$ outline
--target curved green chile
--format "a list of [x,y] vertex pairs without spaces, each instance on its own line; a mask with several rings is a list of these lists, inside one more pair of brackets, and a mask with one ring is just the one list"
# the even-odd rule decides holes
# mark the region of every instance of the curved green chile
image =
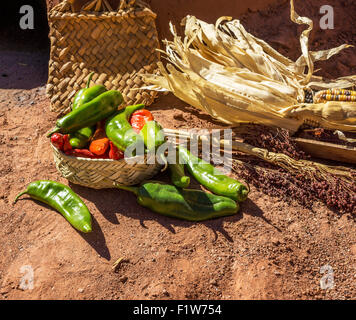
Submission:
[[79,90],[73,99],[72,110],[76,109],[80,106],[90,101],[106,91],[107,91],[106,87],[102,85],[93,85],[95,86],[89,88],[89,85],[94,74],[94,72],[92,72],[89,76],[87,83],[85,88]]
[[184,147],[178,146],[179,153],[180,157],[184,160],[189,172],[198,182],[209,190],[219,195],[228,197],[236,201],[242,202],[247,198],[249,191],[247,187],[238,181],[227,176],[222,173],[209,163],[197,157],[192,154]]
[[89,142],[93,135],[95,131],[95,126],[91,126],[93,127],[85,127],[69,135],[69,142],[73,149],[81,149],[85,147]]
[[163,132],[163,129],[160,124],[156,121],[152,120],[147,122],[146,123],[141,130],[140,133],[143,137],[144,143],[148,150],[154,150],[165,142],[165,136]]
[[142,109],[146,106],[143,104],[134,105],[128,106],[124,109],[115,114],[106,121],[105,129],[107,137],[111,140],[118,149],[125,151],[127,147],[132,146],[138,143],[144,143],[143,138],[140,134],[136,133],[129,122],[129,119],[132,113],[140,109]]
[[52,134],[56,132],[65,133],[71,133],[76,131],[82,128],[92,126],[101,120],[105,119],[113,114],[117,111],[119,105],[123,102],[123,98],[120,92],[115,90],[111,90],[105,92],[101,94],[97,97],[90,101],[80,106],[63,117],[57,121],[56,128],[51,131],[47,136],[49,137]]
[[[90,83],[94,72],[92,72],[89,76],[86,87],[78,91],[73,100],[72,110],[75,110],[82,105],[90,101],[106,91],[108,90],[102,85],[96,85],[89,88]],[[79,149],[84,148],[89,142],[91,138],[95,131],[95,127],[94,126],[90,127],[86,127],[81,129],[71,134],[70,133],[69,142],[73,149],[74,148]]]
[[179,189],[172,185],[164,184],[160,182],[151,181],[143,184],[139,187],[132,187],[120,185],[115,185],[120,189],[128,190],[135,193],[139,204],[157,213],[167,216],[190,221],[200,221],[232,215],[237,213],[239,209],[239,204],[229,198],[215,195],[198,190]]
[[14,203],[16,203],[19,197],[26,193],[32,198],[42,202],[50,206],[62,214],[65,218],[73,227],[82,232],[87,233],[92,231],[91,215],[86,205],[74,191],[67,186],[57,182],[48,180],[39,180],[30,183],[27,187],[26,190],[22,192],[15,198]]
[[170,171],[170,177],[172,182],[176,187],[181,188],[187,188],[190,184],[190,177],[185,175],[184,166],[183,164],[179,164],[178,160],[179,160],[177,156],[176,163],[170,163],[168,164]]

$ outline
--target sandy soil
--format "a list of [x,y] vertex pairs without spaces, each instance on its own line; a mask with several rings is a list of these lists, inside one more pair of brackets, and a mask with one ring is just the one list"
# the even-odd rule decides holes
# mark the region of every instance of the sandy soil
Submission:
[[[54,125],[56,114],[49,112],[49,103],[45,95],[46,69],[45,54],[2,50],[0,57],[1,68],[0,82],[0,235],[0,299],[356,299],[356,223],[351,215],[339,215],[316,202],[312,210],[272,198],[253,189],[238,214],[232,217],[200,223],[185,222],[161,216],[140,207],[136,202],[135,196],[125,191],[111,190],[95,190],[69,184],[83,199],[93,214],[94,230],[91,234],[83,235],[74,230],[60,214],[31,200],[21,200],[14,207],[11,203],[15,196],[30,182],[37,179],[51,179],[68,184],[56,171],[48,141],[43,135]],[[158,121],[168,128],[213,127],[216,123],[168,94],[162,97],[150,108]],[[256,34],[268,40],[274,30],[269,33],[260,25],[271,23],[271,12],[279,19],[277,12],[286,12],[286,8],[277,7],[262,12],[246,14],[242,20],[250,21],[249,28],[259,30]],[[355,72],[354,54],[346,53],[328,64],[328,73],[340,76]],[[335,35],[328,33],[320,43],[336,45],[347,40],[354,31],[344,28]],[[327,265],[333,269],[334,288],[325,290],[320,288],[321,268]],[[22,266],[31,266],[34,271],[34,289],[21,290]],[[296,54],[294,46],[281,37],[274,45],[281,51],[285,50],[292,56]],[[126,258],[115,273],[112,269],[113,263],[120,257]],[[161,179],[168,179],[163,173]]]

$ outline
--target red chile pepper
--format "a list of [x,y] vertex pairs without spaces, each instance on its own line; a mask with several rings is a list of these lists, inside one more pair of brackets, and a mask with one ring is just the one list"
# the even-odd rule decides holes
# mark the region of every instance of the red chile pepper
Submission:
[[100,155],[96,155],[89,150],[87,149],[73,149],[70,155],[77,157],[89,158],[94,159],[109,159],[109,154],[107,153],[104,154],[99,156]]
[[73,150],[73,149],[70,143],[70,138],[68,134],[67,134],[63,136],[63,146],[62,151],[66,154],[71,154]]
[[115,146],[112,141],[109,141],[110,145],[109,158],[114,160],[118,160],[124,158],[124,153]]
[[72,155],[73,156],[77,157],[92,158],[96,158],[97,156],[88,150],[86,149],[74,149]]
[[150,111],[146,109],[142,109],[136,111],[132,114],[130,119],[130,123],[132,127],[135,131],[137,133],[139,133],[143,127],[146,123],[146,122],[155,120],[154,119],[154,118]]
[[56,147],[57,149],[62,150],[63,148],[64,141],[63,139],[63,135],[59,133],[56,133],[51,136],[51,141],[52,145]]

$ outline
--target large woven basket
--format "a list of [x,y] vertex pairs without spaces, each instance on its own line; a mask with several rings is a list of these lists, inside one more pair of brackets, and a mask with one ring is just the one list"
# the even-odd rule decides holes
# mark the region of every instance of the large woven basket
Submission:
[[[48,15],[50,30],[49,34],[51,46],[47,92],[51,102],[51,110],[56,112],[65,113],[69,110],[70,102],[77,91],[84,87],[89,74],[94,71],[93,81],[97,84],[104,84],[108,90],[113,89],[118,90],[123,94],[126,104],[143,103],[150,106],[155,97],[155,93],[136,89],[143,86],[142,74],[155,72],[156,63],[159,59],[159,54],[156,50],[159,46],[157,31],[155,23],[156,14],[151,11],[146,3],[136,0],[121,0],[117,11],[107,11],[95,12],[93,8],[89,9],[94,11],[86,11],[72,12],[71,0],[62,2],[53,8]],[[101,5],[101,0],[97,0],[97,5]]]
[[[137,161],[128,162],[124,159],[119,160],[103,159],[91,159],[69,156],[60,151],[51,144],[53,151],[54,159],[57,169],[63,177],[75,184],[96,189],[113,188],[115,183],[126,185],[134,185],[151,178],[161,170],[162,165],[157,162],[153,164],[149,164],[146,158],[143,164],[139,160],[143,159],[136,159]],[[131,160],[135,160],[133,157]]]

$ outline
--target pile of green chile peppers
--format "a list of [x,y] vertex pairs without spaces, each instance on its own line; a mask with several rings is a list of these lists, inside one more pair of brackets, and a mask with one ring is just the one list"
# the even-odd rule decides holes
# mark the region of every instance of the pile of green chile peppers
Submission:
[[[192,221],[201,221],[236,214],[239,209],[239,202],[246,200],[249,192],[248,188],[240,182],[225,175],[209,163],[193,155],[185,148],[177,146],[177,159],[183,159],[184,165],[178,162],[169,164],[170,175],[173,185],[152,181],[145,182],[138,187],[119,185],[115,185],[117,188],[127,190],[135,193],[139,204],[156,212],[171,217]],[[107,91],[105,87],[101,85],[89,86],[93,74],[90,74],[86,87],[78,92],[73,100],[72,111],[57,121],[56,126],[48,135],[57,132],[65,134],[69,133],[72,147],[80,149],[88,143],[94,132],[94,126],[100,121],[106,119],[105,128],[106,135],[118,149],[125,152],[129,147],[133,150],[140,145],[145,148],[147,152],[157,150],[166,140],[161,126],[155,121],[148,121],[139,133],[134,130],[129,121],[132,114],[136,111],[145,108],[144,104],[132,105],[118,111],[118,106],[123,103],[123,98],[120,92],[115,90]],[[85,232],[91,232],[91,216],[88,209],[80,198],[67,186],[52,181],[40,180],[29,184],[26,190],[18,195],[15,200],[25,193],[37,200],[44,202],[57,210],[78,230]],[[188,190],[191,178],[184,173],[185,166],[198,182],[214,194],[198,190]]]
[[167,216],[190,221],[201,221],[209,219],[232,215],[237,213],[239,209],[239,204],[229,198],[215,195],[198,190],[193,190],[181,189],[174,186],[157,181],[149,181],[138,187],[127,186],[116,184],[117,188],[133,192],[137,196],[137,200],[139,204],[157,213]]
[[49,180],[39,180],[30,183],[27,187],[26,190],[17,195],[14,201],[15,204],[21,195],[27,194],[32,198],[48,205],[61,213],[68,222],[76,229],[82,232],[87,233],[92,231],[92,226],[91,215],[86,205],[74,191],[67,186],[57,182]]

